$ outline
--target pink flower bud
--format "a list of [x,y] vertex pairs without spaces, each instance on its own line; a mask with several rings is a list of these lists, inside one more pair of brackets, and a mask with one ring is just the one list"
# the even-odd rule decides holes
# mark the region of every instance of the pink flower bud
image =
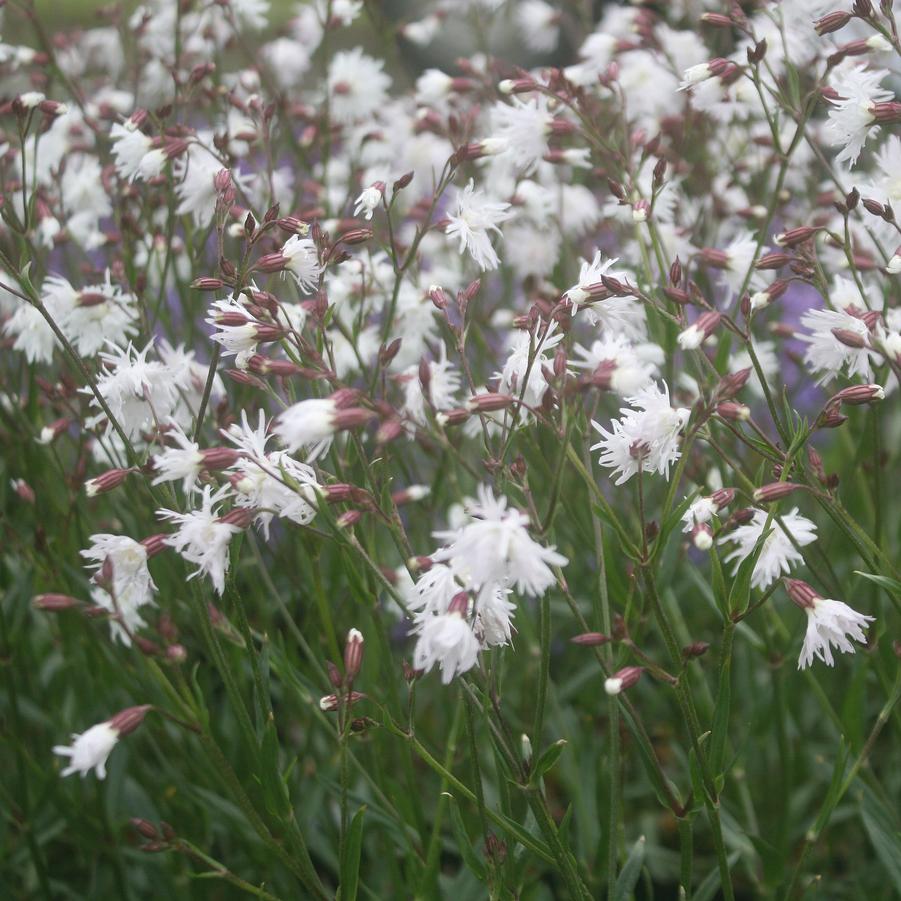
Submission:
[[804,488],[802,485],[786,482],[775,482],[763,486],[755,490],[753,494],[754,500],[759,503],[767,503],[778,500]]
[[35,609],[47,612],[58,612],[73,609],[82,606],[82,602],[75,598],[67,595],[61,594],[48,593],[35,596],[32,600],[32,605]]
[[808,584],[801,580],[786,578],[784,582],[787,592],[790,598],[796,605],[802,609],[812,609],[815,605],[815,601],[822,597]]
[[611,641],[610,637],[598,632],[590,632],[579,634],[569,639],[571,643],[582,646],[601,646]]
[[142,705],[124,709],[118,713],[108,721],[111,728],[118,732],[120,738],[124,737],[137,729],[142,723],[148,711],[153,709],[153,705]]
[[611,677],[606,679],[604,685],[605,692],[611,696],[617,695],[635,684],[640,678],[644,668],[636,666],[628,666],[618,671]]

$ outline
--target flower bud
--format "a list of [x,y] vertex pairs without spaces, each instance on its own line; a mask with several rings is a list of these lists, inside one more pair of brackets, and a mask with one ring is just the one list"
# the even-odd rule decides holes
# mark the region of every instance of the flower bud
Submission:
[[781,499],[804,487],[802,485],[786,482],[775,482],[763,486],[755,490],[753,494],[754,500],[759,503],[769,503]]
[[344,661],[345,677],[350,684],[359,673],[363,658],[364,640],[362,634],[354,628],[349,631],[345,645],[344,652]]
[[571,643],[582,646],[601,646],[611,641],[611,638],[599,632],[590,632],[579,634],[569,639]]
[[115,468],[105,472],[98,476],[84,483],[85,492],[88,497],[93,497],[99,494],[108,492],[115,489],[124,482],[133,470],[126,468]]
[[802,580],[787,578],[783,580],[790,599],[801,609],[812,609],[815,605],[815,601],[821,597],[811,586]]
[[834,407],[840,404],[855,405],[861,405],[883,400],[886,396],[883,387],[875,384],[867,385],[856,385],[843,389],[835,394],[827,403],[826,407]]
[[613,676],[606,679],[604,685],[605,692],[610,696],[614,696],[619,694],[633,685],[640,679],[644,668],[636,666],[628,666],[616,672]]
[[729,401],[717,404],[716,409],[717,414],[724,419],[731,421],[746,421],[750,419],[750,408],[745,405]]
[[153,709],[153,705],[141,705],[124,709],[118,713],[108,721],[110,727],[118,732],[120,738],[126,736],[137,729],[142,723],[148,711]]
[[49,593],[35,596],[32,600],[32,605],[35,609],[47,612],[58,612],[76,608],[82,606],[81,601],[69,595]]

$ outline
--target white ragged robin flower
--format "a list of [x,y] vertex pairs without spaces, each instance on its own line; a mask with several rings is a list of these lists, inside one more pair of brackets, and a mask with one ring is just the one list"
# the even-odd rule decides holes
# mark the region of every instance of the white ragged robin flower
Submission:
[[466,187],[456,192],[454,212],[448,216],[447,235],[452,238],[459,238],[459,252],[468,251],[474,261],[483,270],[497,269],[499,259],[491,243],[490,231],[501,234],[498,224],[511,217],[510,204],[490,199],[483,192],[474,190],[474,182],[471,178]]
[[[770,524],[770,529],[752,573],[751,586],[763,590],[767,588],[780,576],[789,574],[793,565],[803,560],[803,555],[795,546],[804,547],[816,540],[816,525],[795,508],[779,517],[780,523],[774,516]],[[720,539],[720,544],[730,542],[736,545],[735,549],[725,557],[725,562],[735,561],[734,574],[742,562],[752,554],[766,528],[769,514],[761,510],[755,510],[750,522],[739,526]]]
[[[156,424],[168,420],[179,401],[179,385],[173,380],[173,373],[168,366],[157,360],[148,360],[148,355],[153,346],[152,340],[140,352],[129,343],[125,349],[109,344],[109,352],[100,353],[103,368],[97,380],[98,391],[128,436],[133,438],[142,430],[148,430]],[[90,403],[99,412],[87,423],[91,427],[105,421],[105,415],[90,387],[79,389],[91,398]],[[112,431],[112,425],[107,422],[107,433]]]
[[585,377],[591,384],[604,390],[610,390],[621,396],[633,395],[650,384],[658,373],[658,368],[664,361],[663,352],[659,345],[643,342],[634,345],[623,335],[605,332],[600,339],[594,341],[588,349],[578,344],[574,348],[575,354],[583,359],[572,362],[574,367],[587,370]]
[[111,635],[127,645],[131,645],[131,635],[146,625],[139,611],[143,607],[154,603],[155,585],[148,568],[148,551],[145,545],[126,536],[102,533],[90,536],[91,546],[80,552],[95,573],[91,593],[93,602],[112,614],[110,621]]
[[505,154],[509,155],[517,169],[526,175],[532,173],[548,151],[548,138],[553,130],[554,116],[548,111],[547,98],[540,94],[533,100],[525,101],[516,97],[512,98],[512,104],[496,103],[491,112],[492,138],[501,141],[506,148]]
[[848,163],[849,168],[854,166],[866,142],[878,129],[874,127],[878,121],[880,105],[893,100],[892,92],[880,87],[881,82],[890,74],[887,70],[876,70],[850,64],[835,69],[830,80],[836,96],[827,97],[832,106],[829,112],[825,131],[833,145],[841,147],[836,161]]
[[680,436],[690,416],[690,409],[671,407],[668,386],[654,383],[625,399],[632,409],[624,408],[620,410],[621,418],[612,420],[610,432],[593,420],[591,425],[601,434],[601,440],[590,449],[602,451],[598,464],[613,470],[616,485],[622,484],[640,471],[658,473],[668,479],[670,466],[681,456],[679,448]]
[[521,0],[516,6],[515,18],[519,29],[527,46],[533,51],[543,53],[553,51],[559,41],[561,11],[543,0]]
[[309,466],[290,457],[286,451],[267,451],[267,444],[272,436],[268,433],[266,416],[261,409],[255,429],[250,424],[246,411],[241,411],[241,424],[233,423],[223,434],[239,451],[238,459],[230,466],[229,475],[235,491],[234,502],[239,507],[256,511],[255,523],[262,527],[264,535],[268,540],[270,523],[275,515],[304,526],[315,517],[319,491],[315,471]]
[[345,124],[356,122],[371,116],[385,105],[387,91],[392,79],[383,71],[384,63],[365,54],[359,46],[352,49],[336,52],[330,62],[327,79],[329,102],[329,114],[334,121]]
[[800,333],[796,336],[808,345],[805,354],[805,362],[809,369],[819,374],[818,383],[825,383],[845,370],[848,377],[860,376],[867,381],[872,381],[870,331],[865,321],[844,311],[818,309],[808,311],[801,317],[801,323],[810,333]]
[[56,308],[66,310],[57,321],[65,335],[79,353],[84,356],[95,356],[109,341],[119,346],[137,334],[138,300],[133,294],[123,291],[112,283],[110,271],[106,270],[104,282],[77,290],[65,279],[59,276],[50,276],[45,280],[42,290],[42,298],[46,301],[53,297]]
[[489,583],[512,586],[519,592],[531,596],[541,596],[556,581],[551,567],[565,566],[569,561],[553,547],[545,547],[534,540],[528,532],[529,516],[509,506],[506,497],[496,498],[489,486],[479,485],[478,500],[468,506],[470,521],[459,529],[435,533],[435,537],[448,543],[432,556],[436,562],[449,562],[454,569],[465,572],[473,588],[478,589]]
[[539,327],[538,334],[524,330],[518,330],[513,333],[507,358],[501,371],[494,376],[498,379],[498,392],[522,399],[528,406],[539,406],[549,385],[543,371],[553,366],[553,352],[564,336],[557,328],[557,324],[552,321],[547,328]]
[[614,334],[622,335],[631,341],[643,341],[646,337],[646,317],[643,305],[632,297],[612,296],[601,280],[606,276],[624,284],[630,280],[627,272],[614,269],[618,259],[604,259],[600,250],[596,250],[592,261],[582,260],[578,283],[570,288],[564,294],[576,309],[584,307],[585,314],[591,323]]
[[865,631],[874,617],[859,613],[843,602],[822,597],[808,584],[800,580],[786,579],[785,586],[791,600],[807,613],[807,627],[798,665],[799,670],[812,666],[813,659],[818,658],[830,667],[834,665],[832,647],[844,653],[854,653],[855,649],[849,638],[862,644],[866,643]]
[[149,704],[124,709],[109,720],[96,724],[80,734],[72,733],[72,746],[53,746],[53,753],[69,758],[69,763],[62,772],[63,778],[78,772],[84,778],[93,768],[99,780],[105,778],[107,760],[121,738],[125,737],[140,726],[147,712],[152,709]]
[[220,487],[214,494],[211,486],[207,485],[203,490],[200,508],[184,513],[167,509],[157,510],[159,518],[178,524],[177,530],[166,538],[165,543],[176,550],[187,562],[195,564],[198,568],[189,578],[202,574],[209,576],[217,592],[222,595],[225,585],[225,576],[229,567],[229,544],[233,536],[242,530],[241,525],[223,518],[216,507],[231,493],[231,485]]
[[328,451],[337,431],[359,427],[374,415],[365,409],[346,405],[341,391],[328,398],[313,398],[301,401],[281,412],[272,431],[284,443],[289,454],[306,447],[308,461],[313,462]]
[[473,668],[477,663],[480,644],[472,628],[461,613],[456,608],[449,612],[427,617],[421,624],[418,638],[414,652],[414,668],[423,672],[428,672],[437,664],[441,671],[441,676],[443,684],[449,684],[456,675],[464,673]]

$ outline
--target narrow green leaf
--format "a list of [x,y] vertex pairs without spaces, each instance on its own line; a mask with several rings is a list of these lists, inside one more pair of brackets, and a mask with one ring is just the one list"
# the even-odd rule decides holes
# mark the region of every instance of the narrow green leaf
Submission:
[[460,810],[455,798],[449,793],[443,793],[448,800],[452,830],[461,856],[466,866],[479,880],[484,881],[486,874],[486,869],[484,863],[476,853],[467,834]]
[[613,896],[613,901],[628,901],[639,879],[645,855],[646,839],[642,835],[634,844],[624,865],[616,881]]
[[355,901],[359,885],[359,871],[361,855],[363,828],[363,820],[366,809],[365,805],[359,808],[351,821],[346,839],[345,853],[341,862],[340,881],[338,895],[341,901]]

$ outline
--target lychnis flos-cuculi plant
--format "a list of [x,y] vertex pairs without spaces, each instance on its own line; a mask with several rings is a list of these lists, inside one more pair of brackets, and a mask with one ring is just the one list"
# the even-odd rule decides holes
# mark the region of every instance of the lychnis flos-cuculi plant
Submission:
[[2,785],[11,850],[0,858],[0,880],[37,897],[201,897],[204,878],[257,898],[800,898],[816,877],[842,898],[901,894],[899,823],[901,508],[896,502],[901,391],[901,41],[892,0],[617,3],[511,0],[384,4],[347,0],[166,0],[106,6],[84,28],[62,28],[47,7],[8,3],[0,52],[0,441],[4,449],[2,657],[8,681]]

